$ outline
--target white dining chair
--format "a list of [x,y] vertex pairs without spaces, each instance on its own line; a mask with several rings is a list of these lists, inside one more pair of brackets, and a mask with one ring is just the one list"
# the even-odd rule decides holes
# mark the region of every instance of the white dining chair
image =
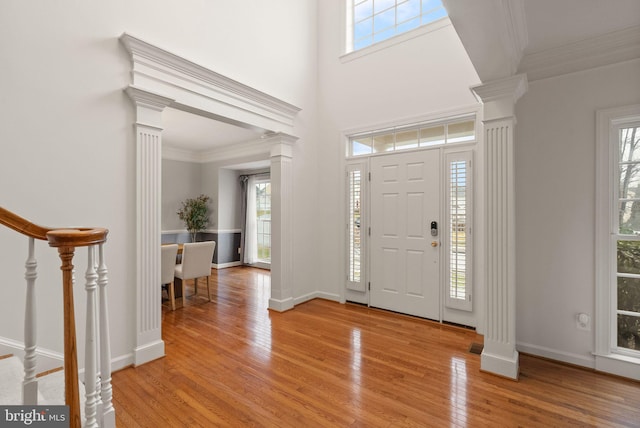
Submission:
[[211,300],[210,289],[210,284],[211,266],[216,244],[214,240],[195,243],[185,243],[183,247],[182,258],[181,264],[176,265],[174,273],[175,277],[180,279],[182,290],[183,306],[186,300],[185,280],[194,279],[195,294],[197,297],[198,289],[198,278],[206,277],[207,287],[207,296],[209,301]]
[[171,309],[175,311],[175,297],[174,278],[178,245],[176,244],[169,244],[167,245],[162,245],[161,268],[161,284],[163,288],[166,287],[171,304]]

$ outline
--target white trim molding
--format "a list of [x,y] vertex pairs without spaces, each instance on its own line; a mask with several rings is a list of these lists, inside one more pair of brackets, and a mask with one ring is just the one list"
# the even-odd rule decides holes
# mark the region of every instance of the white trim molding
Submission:
[[[251,148],[270,155],[272,176],[272,226],[276,234],[272,248],[272,271],[270,307],[284,309],[293,305],[292,290],[292,238],[293,212],[292,197],[293,151],[291,145],[298,139],[293,135],[295,118],[301,109],[143,41],[125,33],[119,39],[132,57],[132,82],[126,91],[136,106],[136,129],[137,218],[136,229],[137,251],[137,330],[134,363],[138,365],[164,355],[164,344],[161,337],[160,289],[159,285],[161,229],[160,214],[162,151],[162,111],[167,107],[250,128],[267,130],[266,138],[255,143],[260,148]],[[235,147],[230,149],[228,156],[240,157],[244,154]]]
[[504,78],[516,73],[528,40],[528,32],[526,24],[524,0],[443,0],[452,23],[481,81],[486,82]]
[[533,81],[570,73],[578,71],[640,58],[640,25],[628,28],[538,52],[528,54],[523,57],[518,72],[527,74],[529,81]]
[[612,254],[612,241],[618,236],[613,234],[614,214],[614,187],[617,186],[615,179],[615,170],[618,157],[616,127],[625,122],[640,122],[640,104],[596,111],[596,199],[595,203],[596,229],[595,243],[596,247],[595,268],[596,282],[595,305],[595,370],[640,380],[640,359],[619,354],[613,352],[617,336],[615,325],[615,305],[616,301],[612,285],[616,272],[615,254]]
[[505,17],[503,29],[507,32],[502,36],[513,62],[516,66],[521,62],[525,49],[528,44],[528,31],[526,23],[524,0],[502,0],[502,11]]
[[230,122],[250,123],[266,129],[291,133],[294,122],[300,108],[222,75],[184,58],[153,45],[124,32],[119,39],[130,54],[132,62],[132,84],[155,92],[162,93],[174,99],[171,107],[184,111],[200,114],[210,117],[214,116],[222,120]]

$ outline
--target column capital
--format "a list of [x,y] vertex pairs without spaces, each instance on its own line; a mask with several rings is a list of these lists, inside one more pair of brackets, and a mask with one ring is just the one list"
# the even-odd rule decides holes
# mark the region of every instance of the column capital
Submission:
[[159,94],[131,85],[124,90],[133,102],[136,108],[136,125],[145,125],[162,130],[162,111],[168,106],[174,102],[175,100]]
[[275,133],[267,136],[266,142],[271,145],[270,152],[270,157],[275,157],[282,156],[290,158],[294,157],[293,156],[293,145],[299,138],[285,133]]
[[528,83],[526,74],[519,74],[508,78],[487,82],[470,88],[472,92],[478,101],[484,104],[484,121],[501,119],[514,116],[515,106],[517,101],[528,89]]
[[169,105],[175,101],[174,99],[131,85],[124,90],[127,94],[134,102],[137,107],[146,107],[158,111],[162,111]]

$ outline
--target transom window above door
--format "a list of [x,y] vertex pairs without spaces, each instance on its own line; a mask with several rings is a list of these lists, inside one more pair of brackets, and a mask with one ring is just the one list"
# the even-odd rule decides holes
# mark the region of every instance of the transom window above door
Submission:
[[347,16],[348,38],[347,51],[350,52],[359,50],[430,23],[437,21],[448,15],[441,0],[347,0]]
[[443,122],[426,122],[409,125],[363,132],[349,136],[348,151],[347,156],[361,156],[387,152],[420,148],[453,143],[467,143],[476,141],[475,117],[470,117],[453,119]]

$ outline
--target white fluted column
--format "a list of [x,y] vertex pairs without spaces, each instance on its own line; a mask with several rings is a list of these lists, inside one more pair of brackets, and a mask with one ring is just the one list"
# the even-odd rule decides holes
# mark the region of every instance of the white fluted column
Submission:
[[161,308],[160,265],[161,227],[161,163],[162,111],[174,100],[131,86],[125,91],[133,101],[136,109],[136,170],[137,180],[136,191],[137,242],[136,253],[137,279],[136,305],[137,309],[136,320],[136,346],[134,352],[134,364],[139,365],[164,356],[164,343],[161,337]]
[[483,103],[485,191],[485,258],[486,322],[484,347],[481,357],[481,370],[514,379],[518,377],[519,356],[516,349],[515,272],[515,202],[514,179],[514,146],[515,106],[517,101],[527,90],[526,75],[517,75],[512,77],[487,83],[471,88],[476,97]]
[[292,248],[293,236],[293,158],[292,145],[298,138],[283,134],[277,134],[269,139],[272,144],[270,153],[271,165],[271,282],[271,297],[269,301],[269,309],[282,312],[294,307],[293,290],[293,252]]

